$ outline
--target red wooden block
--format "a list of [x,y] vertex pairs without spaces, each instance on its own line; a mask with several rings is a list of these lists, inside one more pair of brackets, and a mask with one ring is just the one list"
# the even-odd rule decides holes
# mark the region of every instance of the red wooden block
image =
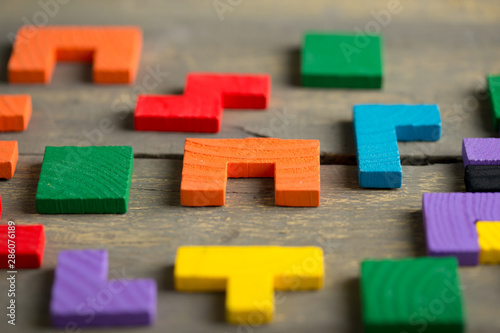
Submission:
[[[38,268],[42,265],[43,254],[45,243],[44,225],[0,225],[0,268],[13,270],[23,268]],[[12,259],[12,249],[15,249],[14,254],[16,258]]]
[[146,131],[206,132],[212,133],[220,131],[223,108],[244,109],[267,109],[270,96],[270,75],[217,74],[193,73],[188,75],[184,96],[139,95],[134,115],[135,125],[135,130]]
[[136,27],[73,26],[48,26],[44,27],[22,26],[16,36],[11,57],[8,64],[8,75],[10,83],[49,83],[55,66],[56,61],[66,61],[93,62],[93,78],[95,83],[131,83],[135,80],[142,46],[142,31]]

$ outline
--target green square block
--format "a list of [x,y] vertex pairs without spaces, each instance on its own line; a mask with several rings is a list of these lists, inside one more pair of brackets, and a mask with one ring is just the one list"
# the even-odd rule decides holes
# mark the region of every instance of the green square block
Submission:
[[304,36],[301,59],[301,67],[302,85],[308,87],[341,88],[367,88],[374,89],[382,87],[383,68],[382,55],[382,37],[377,35],[363,35],[315,32],[308,32]]
[[36,205],[38,213],[47,214],[73,214],[96,213],[126,213],[128,206],[129,197],[133,168],[133,148],[128,146],[79,147],[71,146],[46,147],[36,197]]
[[488,75],[488,86],[490,95],[491,103],[491,110],[493,121],[494,129],[498,130],[500,126],[500,75]]
[[364,333],[387,333],[418,332],[425,331],[425,333],[455,333],[464,332],[464,319],[459,281],[457,271],[457,262],[455,258],[426,258],[394,260],[364,261],[361,266],[361,284]]

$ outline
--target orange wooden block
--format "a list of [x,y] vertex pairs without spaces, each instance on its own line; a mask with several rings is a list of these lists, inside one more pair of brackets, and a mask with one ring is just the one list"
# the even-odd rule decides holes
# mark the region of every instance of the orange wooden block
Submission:
[[30,95],[0,95],[0,132],[15,131],[23,131],[27,128],[32,112],[32,104]]
[[49,83],[57,61],[93,62],[93,79],[95,83],[131,83],[135,80],[142,46],[142,32],[138,27],[68,26],[48,26],[44,27],[22,26],[16,36],[11,57],[8,64],[8,77],[10,83]]
[[227,177],[237,178],[256,177],[275,177],[275,204],[283,206],[319,206],[320,190],[320,177],[319,140],[286,140],[270,138],[248,138],[246,139],[186,139],[181,186],[181,204],[187,206],[224,206]]
[[16,167],[18,159],[18,145],[17,141],[0,141],[0,178],[7,179],[13,178]]

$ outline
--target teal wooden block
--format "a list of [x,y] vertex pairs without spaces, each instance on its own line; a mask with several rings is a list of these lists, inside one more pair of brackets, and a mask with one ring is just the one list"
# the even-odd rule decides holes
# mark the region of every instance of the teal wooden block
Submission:
[[301,60],[301,67],[302,85],[308,87],[341,88],[382,88],[383,72],[382,39],[380,35],[359,35],[344,33],[309,32],[304,35]]
[[437,141],[441,136],[441,119],[438,105],[385,105],[355,105],[353,109],[354,125],[359,185],[365,188],[401,188],[403,175],[397,141]]
[[97,213],[126,213],[128,205],[133,167],[133,147],[125,146],[82,147],[68,146],[62,147],[46,147],[36,197],[36,205],[38,213],[45,214],[74,214]]
[[414,258],[410,259],[390,260],[367,260],[362,263],[361,271],[362,312],[364,333],[397,333],[408,332],[445,333],[459,333],[464,332],[465,320],[459,279],[457,269],[457,260],[453,258]]

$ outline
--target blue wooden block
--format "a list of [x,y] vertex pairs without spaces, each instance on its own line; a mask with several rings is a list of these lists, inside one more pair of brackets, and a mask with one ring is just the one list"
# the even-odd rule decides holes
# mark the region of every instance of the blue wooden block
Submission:
[[359,183],[361,187],[374,188],[399,188],[402,184],[402,171],[397,141],[437,141],[441,136],[441,119],[438,105],[354,105],[354,124],[357,158]]

